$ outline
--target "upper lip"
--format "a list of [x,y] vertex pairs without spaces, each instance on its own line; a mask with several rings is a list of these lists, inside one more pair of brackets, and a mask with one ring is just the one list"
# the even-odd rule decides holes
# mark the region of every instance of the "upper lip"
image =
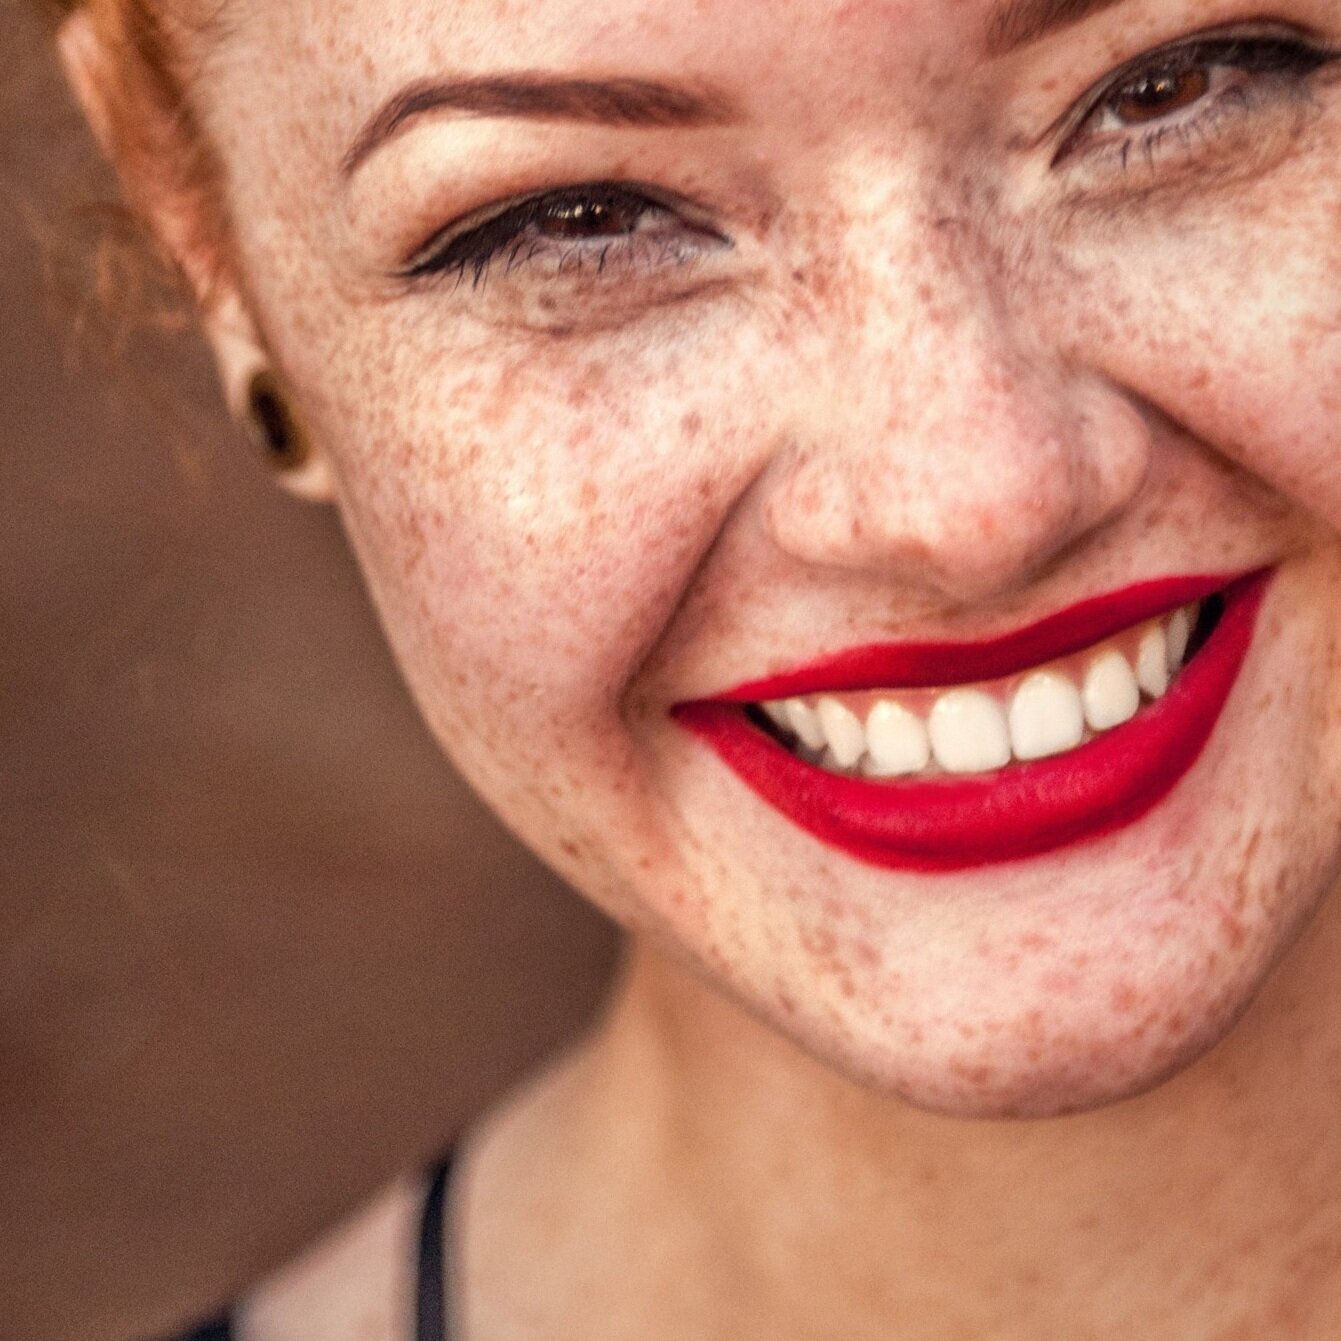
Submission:
[[1055,612],[1029,625],[985,641],[881,643],[851,648],[808,664],[745,683],[716,696],[714,701],[740,703],[766,702],[821,693],[933,688],[979,683],[1011,676],[1091,647],[1133,626],[1213,596],[1250,573],[1176,576],[1143,582],[1088,599]]

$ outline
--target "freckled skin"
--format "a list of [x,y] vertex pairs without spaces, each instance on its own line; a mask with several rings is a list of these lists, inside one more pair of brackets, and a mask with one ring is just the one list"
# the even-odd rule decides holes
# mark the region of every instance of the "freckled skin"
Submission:
[[[337,476],[340,511],[411,689],[450,756],[523,838],[632,932],[638,949],[608,1037],[628,1039],[649,1000],[696,1039],[681,1067],[716,1084],[743,1055],[761,1093],[792,1095],[765,1115],[742,1093],[730,1100],[761,1134],[784,1111],[847,1199],[850,1226],[881,1221],[883,1237],[849,1232],[844,1250],[855,1277],[865,1243],[908,1253],[905,1281],[988,1271],[970,1190],[862,1200],[863,1181],[907,1146],[935,1166],[1038,1179],[1038,1224],[1025,1208],[1010,1234],[1021,1258],[948,1314],[885,1283],[825,1334],[875,1336],[896,1315],[911,1335],[1222,1335],[1251,1289],[1145,1324],[1062,1280],[1050,1234],[1139,1245],[1141,1212],[1230,1153],[1180,1136],[1234,1096],[1251,1149],[1285,1137],[1279,1095],[1332,1076],[1340,1002],[1326,954],[1337,938],[1327,916],[1287,955],[1336,884],[1341,863],[1341,468],[1341,81],[1329,70],[1162,164],[1055,160],[1047,129],[1121,62],[1244,9],[1137,1],[994,64],[975,54],[988,4],[814,3],[630,3],[274,0],[264,25],[241,20],[200,87],[223,151],[253,314]],[[1168,801],[1127,831],[1023,864],[934,878],[878,871],[825,848],[766,808],[668,718],[670,706],[860,642],[991,636],[1086,597],[1164,574],[1243,570],[1281,565],[1248,666],[1204,758]],[[436,228],[516,194],[623,174],[687,198],[730,244],[681,266],[610,282],[515,273],[406,292],[384,277]],[[672,132],[427,120],[380,153],[344,191],[331,165],[380,98],[427,71],[497,67],[683,77],[720,86],[746,109],[745,125]],[[1299,0],[1281,16],[1341,42],[1334,6]],[[1219,1205],[1226,1226],[1257,1197],[1247,1171]],[[769,1293],[781,1336],[800,1314],[796,1291]],[[1185,1200],[1159,1211],[1193,1259]],[[796,1280],[827,1300],[838,1288],[817,1267]],[[1186,1177],[1156,1179],[1149,1137]],[[1298,1170],[1302,1145],[1252,1168]],[[1094,1171],[1082,1193],[1057,1169]],[[1292,1123],[1302,1142],[1320,1107]]]

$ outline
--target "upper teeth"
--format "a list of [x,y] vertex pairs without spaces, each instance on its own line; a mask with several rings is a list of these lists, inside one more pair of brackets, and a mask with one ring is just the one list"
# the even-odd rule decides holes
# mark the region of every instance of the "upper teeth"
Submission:
[[1152,701],[1164,695],[1184,661],[1199,609],[1193,605],[1085,653],[992,685],[897,693],[825,695],[816,699],[796,698],[759,705],[784,734],[792,736],[814,762],[835,771],[856,771],[873,778],[909,777],[934,769],[953,774],[982,773],[1002,768],[1014,760],[1028,762],[1064,753],[1130,720],[1139,710],[1143,694]]

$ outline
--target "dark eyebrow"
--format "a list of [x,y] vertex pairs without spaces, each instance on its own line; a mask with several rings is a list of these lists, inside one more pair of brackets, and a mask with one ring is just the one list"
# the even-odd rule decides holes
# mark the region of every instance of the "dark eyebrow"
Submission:
[[536,71],[504,75],[421,80],[406,87],[389,100],[364,126],[343,159],[343,174],[348,177],[375,151],[421,115],[447,108],[471,117],[570,121],[611,126],[657,128],[714,126],[728,124],[739,117],[728,98],[718,90],[629,78],[599,80],[557,77]]
[[990,56],[1002,56],[1060,29],[1074,25],[1120,2],[1120,0],[1004,0],[988,20],[986,48]]

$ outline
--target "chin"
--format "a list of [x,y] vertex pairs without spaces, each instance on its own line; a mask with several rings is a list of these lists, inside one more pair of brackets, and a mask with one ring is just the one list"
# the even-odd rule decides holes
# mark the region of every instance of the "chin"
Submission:
[[1230,917],[1222,880],[1194,868],[1175,880],[1117,882],[1077,899],[1074,884],[1004,896],[990,937],[972,928],[972,915],[942,925],[937,936],[926,922],[910,937],[868,924],[848,935],[801,935],[795,954],[735,966],[741,973],[728,989],[755,1016],[844,1080],[929,1113],[970,1120],[1047,1119],[1096,1111],[1150,1093],[1213,1057],[1228,1037],[1247,1027],[1266,986],[1336,880],[1334,854],[1319,849],[1310,860],[1282,834],[1278,844],[1259,840],[1254,853],[1265,862],[1252,873]]
[[[871,1091],[900,1101],[927,1114],[968,1121],[1013,1121],[1054,1119],[1098,1111],[1153,1092],[1202,1061],[1232,1030],[1246,1007],[1197,1016],[1195,1023],[1155,1037],[1138,1037],[1132,1029],[1095,1027],[1048,1038],[1046,1043],[964,1044],[939,1052],[930,1049],[916,1056],[831,1040],[811,1042],[808,1049],[814,1057]],[[1038,1025],[1021,1023],[1024,1033]]]

